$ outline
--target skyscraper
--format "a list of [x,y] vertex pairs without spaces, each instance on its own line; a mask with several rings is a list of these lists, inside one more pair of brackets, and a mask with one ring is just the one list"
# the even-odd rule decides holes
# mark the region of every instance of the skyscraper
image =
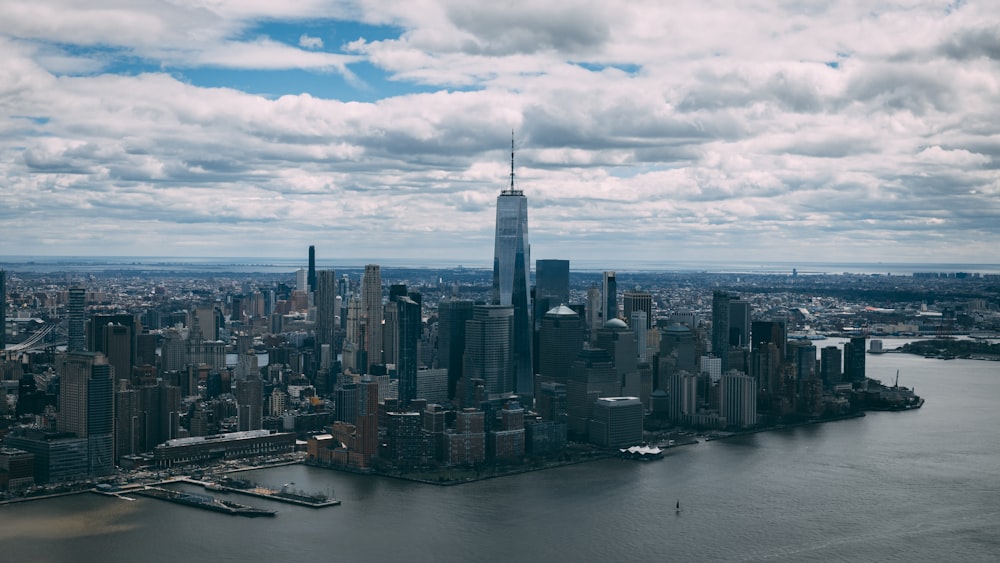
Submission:
[[820,377],[825,385],[835,385],[840,383],[842,372],[842,354],[840,350],[837,346],[827,346],[822,348],[821,353],[821,362]]
[[465,322],[466,332],[463,377],[467,384],[474,379],[484,380],[485,390],[491,394],[508,394],[514,391],[513,378],[513,356],[511,340],[514,311],[511,306],[491,305],[479,305],[474,307],[472,319]]
[[308,287],[308,291],[315,293],[317,289],[317,276],[315,264],[315,247],[312,245],[309,246],[307,280]]
[[537,324],[549,310],[560,305],[569,303],[569,260],[546,259],[544,260],[536,260],[536,275],[534,318]]
[[69,297],[67,310],[68,320],[68,339],[67,352],[82,352],[85,348],[85,307],[86,291],[85,287],[76,286],[69,288]]
[[787,337],[786,336],[786,330],[784,321],[778,320],[770,321],[752,321],[751,326],[751,334],[752,348],[762,347],[766,349],[768,344],[774,344],[778,351],[782,361],[784,361]]
[[104,355],[99,353],[80,352],[67,354],[61,363],[58,426],[59,430],[73,432],[79,437],[87,439],[89,474],[93,476],[110,475],[114,470],[114,371]]
[[595,343],[597,330],[603,326],[602,316],[604,307],[601,304],[601,289],[595,286],[588,289],[587,294],[586,308],[585,310],[588,334],[588,342]]
[[559,305],[551,309],[544,315],[540,332],[540,344],[538,352],[540,359],[539,381],[564,384],[567,382],[572,365],[583,347],[581,328],[582,322],[578,314],[564,305]]
[[262,428],[263,408],[263,382],[258,375],[254,374],[244,379],[238,379],[236,383],[236,393],[238,428],[241,431],[258,430]]
[[717,290],[713,292],[712,307],[712,334],[711,339],[712,353],[722,359],[722,373],[728,372],[728,363],[730,315],[730,303],[734,298],[726,292]]
[[742,299],[732,299],[729,304],[730,309],[729,320],[729,344],[731,347],[744,348],[748,349],[750,345],[751,315],[750,305],[749,301]]
[[2,269],[0,269],[0,352],[2,352],[6,344],[6,310],[7,304],[5,280],[6,272]]
[[720,414],[726,418],[728,425],[732,427],[745,428],[755,425],[757,421],[757,391],[753,378],[734,370],[723,375],[720,384]]
[[865,343],[866,339],[863,335],[859,337],[852,337],[844,346],[844,379],[853,383],[865,381],[866,376],[866,355]]
[[639,328],[643,330],[647,330],[651,329],[653,325],[652,321],[653,317],[652,310],[652,296],[649,292],[636,290],[634,291],[626,291],[623,296],[623,312],[625,320],[632,326],[632,313],[638,311],[645,312],[645,324],[641,327],[637,327],[633,326],[634,329]]
[[323,344],[333,345],[336,325],[336,318],[340,313],[336,304],[337,292],[337,283],[335,271],[331,270],[323,270],[316,273],[315,299],[316,311],[315,338],[316,350],[320,350]]
[[438,366],[448,370],[448,398],[454,398],[456,394],[456,385],[463,373],[463,358],[465,350],[465,323],[472,318],[474,304],[473,300],[448,300],[440,302],[439,307],[438,352]]
[[530,251],[528,232],[527,200],[522,191],[514,188],[514,154],[512,141],[510,188],[501,191],[497,201],[492,301],[494,305],[513,306],[512,357],[514,369],[514,388],[517,393],[528,398],[533,397],[532,340],[532,324],[529,297]]
[[610,320],[618,317],[616,272],[612,271],[605,271],[603,274],[603,284],[602,319],[602,326]]
[[398,394],[399,404],[404,407],[408,406],[417,396],[418,346],[422,325],[420,304],[407,296],[396,297],[394,304],[397,308],[397,372],[399,381]]
[[365,271],[362,283],[362,296],[363,318],[365,326],[365,344],[364,349],[367,354],[367,365],[362,367],[365,372],[369,371],[371,365],[382,363],[382,316],[383,312],[382,299],[382,285],[379,265],[371,264],[365,266]]

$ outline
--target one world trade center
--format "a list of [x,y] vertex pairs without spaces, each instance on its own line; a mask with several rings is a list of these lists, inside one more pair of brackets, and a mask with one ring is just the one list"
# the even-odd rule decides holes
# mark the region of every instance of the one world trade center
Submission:
[[512,141],[510,184],[509,189],[502,190],[497,199],[496,229],[492,295],[492,304],[513,307],[512,349],[513,379],[516,393],[528,400],[533,399],[532,340],[529,300],[529,278],[530,250],[528,234],[527,200],[522,191],[514,188],[514,146]]

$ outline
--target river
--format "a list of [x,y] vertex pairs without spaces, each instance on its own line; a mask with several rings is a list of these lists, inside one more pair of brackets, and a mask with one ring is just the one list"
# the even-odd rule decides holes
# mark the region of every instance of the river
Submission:
[[[874,412],[865,417],[673,448],[664,460],[648,463],[607,460],[450,487],[441,487],[298,466],[254,471],[249,477],[272,487],[291,482],[307,492],[333,490],[343,505],[316,510],[242,497],[235,500],[280,511],[276,518],[249,519],[228,516],[140,497],[133,502],[87,494],[0,507],[0,545],[7,561],[306,561],[619,561],[624,560],[723,561],[997,561],[1000,554],[1000,363],[966,360],[935,360],[902,354],[868,355],[868,375],[890,382],[899,368],[902,383],[928,400],[920,411]],[[674,513],[678,499],[684,511]]]

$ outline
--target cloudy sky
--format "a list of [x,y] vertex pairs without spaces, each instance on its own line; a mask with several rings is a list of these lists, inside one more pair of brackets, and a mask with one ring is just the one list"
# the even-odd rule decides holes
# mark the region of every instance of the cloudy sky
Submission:
[[3,0],[0,14],[0,255],[215,256],[302,256],[313,243],[321,260],[419,258],[491,263],[496,195],[508,183],[511,131],[517,139],[516,182],[528,197],[532,258],[681,261],[702,260],[1000,263],[1000,5],[993,0],[880,2],[656,0],[610,1],[236,0]]

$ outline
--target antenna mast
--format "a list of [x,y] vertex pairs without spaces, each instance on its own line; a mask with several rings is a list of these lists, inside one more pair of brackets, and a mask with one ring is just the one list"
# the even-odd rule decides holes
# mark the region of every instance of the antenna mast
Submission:
[[510,190],[513,191],[514,189],[514,179],[515,175],[514,170],[514,132],[512,128],[511,155],[511,165],[510,180],[511,178],[510,186]]

